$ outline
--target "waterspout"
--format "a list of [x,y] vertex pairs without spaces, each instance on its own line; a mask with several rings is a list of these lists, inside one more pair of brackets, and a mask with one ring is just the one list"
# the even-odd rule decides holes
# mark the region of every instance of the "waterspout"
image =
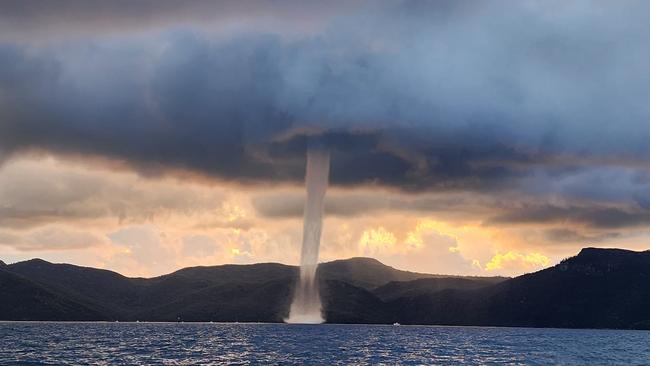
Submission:
[[305,323],[316,324],[324,322],[321,303],[316,278],[316,271],[318,264],[319,250],[322,227],[324,197],[328,185],[330,157],[328,151],[323,149],[309,149],[307,153],[306,182],[307,196],[304,209],[303,241],[302,246],[300,269],[300,277],[294,293],[293,301],[291,305],[289,318],[285,320],[289,323]]

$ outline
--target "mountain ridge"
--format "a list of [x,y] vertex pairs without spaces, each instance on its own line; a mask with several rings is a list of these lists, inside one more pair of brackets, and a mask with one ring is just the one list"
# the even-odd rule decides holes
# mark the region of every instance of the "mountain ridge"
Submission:
[[[650,251],[637,252],[619,249],[583,248],[577,255],[548,268],[513,278],[433,275],[398,270],[371,258],[353,258],[319,264],[318,275],[324,314],[329,323],[380,323],[511,326],[586,328],[650,328],[650,285]],[[298,268],[277,263],[188,267],[160,276],[149,278],[130,278],[111,271],[64,264],[55,264],[36,259],[0,266],[0,295],[12,298],[0,311],[0,320],[63,320],[242,321],[280,322],[287,317]],[[23,308],[22,312],[16,313],[11,306]]]

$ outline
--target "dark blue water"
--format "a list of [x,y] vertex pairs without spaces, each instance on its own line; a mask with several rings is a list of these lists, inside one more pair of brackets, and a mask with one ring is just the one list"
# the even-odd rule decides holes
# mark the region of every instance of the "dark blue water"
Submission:
[[235,324],[186,323],[35,323],[0,322],[0,365],[40,364],[147,365],[206,365],[311,364],[318,365],[341,364],[403,364],[408,365],[437,364],[580,365],[650,365],[650,331],[580,330],[461,327],[335,325]]

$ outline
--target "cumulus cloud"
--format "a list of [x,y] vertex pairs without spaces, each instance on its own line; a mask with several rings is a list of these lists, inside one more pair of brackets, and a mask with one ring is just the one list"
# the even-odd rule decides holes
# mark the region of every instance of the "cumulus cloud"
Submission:
[[350,227],[349,229],[356,232],[346,239],[356,244],[355,255],[372,257],[390,265],[399,268],[428,273],[453,274],[477,274],[481,272],[481,268],[473,264],[472,260],[464,256],[456,238],[440,231],[437,223],[427,220],[416,220],[414,227],[403,228],[406,232],[394,231],[383,226],[368,226],[357,232]]
[[0,168],[0,227],[15,228],[26,228],[61,222],[65,223],[80,222],[102,219],[111,219],[123,222],[146,221],[156,216],[175,215],[188,215],[214,212],[217,217],[223,217],[222,227],[232,213],[225,212],[220,206],[226,203],[224,190],[174,181],[148,180],[128,172],[116,172],[103,169],[89,170],[71,163],[49,158],[15,160]]
[[573,206],[540,205],[525,207],[491,218],[490,222],[494,224],[533,224],[546,223],[557,224],[561,223],[570,224],[575,224],[594,228],[613,229],[630,227],[647,226],[650,221],[650,211],[646,209],[636,208],[629,209],[627,208],[607,207],[589,206],[585,207]]
[[353,0],[340,1],[333,0],[325,4],[315,1],[302,2],[298,5],[294,0],[276,0],[271,3],[230,0],[215,2],[203,0],[187,0],[180,3],[173,0],[142,0],[134,3],[129,1],[117,0],[106,1],[96,0],[63,0],[55,3],[39,0],[25,0],[21,1],[5,1],[0,4],[0,39],[13,40],[17,39],[36,42],[43,39],[74,38],[83,38],[90,35],[97,36],[117,35],[127,33],[149,32],[153,30],[193,25],[221,33],[236,30],[240,28],[255,29],[259,31],[285,29],[289,32],[305,32],[318,27],[325,19],[363,6],[363,1]]
[[176,261],[174,248],[165,239],[166,233],[151,225],[138,225],[136,226],[129,226],[121,228],[114,232],[107,235],[111,242],[115,245],[123,247],[125,250],[112,258],[112,262],[120,266],[135,267],[141,267],[140,271],[144,272],[163,273],[174,267]]
[[102,245],[106,243],[106,239],[98,236],[93,233],[71,229],[63,227],[48,226],[23,233],[0,232],[0,245],[8,246],[19,251],[56,251],[78,249],[86,249]]
[[[462,212],[465,217],[486,212],[485,207],[495,201],[483,196],[463,194],[431,194],[407,195],[379,190],[348,192],[342,192],[331,190],[325,199],[325,214],[346,217],[369,215],[384,211],[398,211],[432,213],[439,213]],[[289,192],[257,194],[252,199],[252,204],[256,211],[264,217],[273,218],[294,218],[303,217],[304,193],[295,191]]]
[[509,273],[531,272],[548,267],[551,262],[549,258],[542,254],[535,252],[524,254],[513,251],[509,251],[504,253],[496,253],[489,262],[485,264],[485,271],[497,271]]
[[588,233],[583,233],[579,231],[565,228],[556,228],[552,229],[544,230],[544,235],[547,240],[551,242],[566,243],[568,242],[573,243],[580,243],[583,245],[589,243],[599,243],[622,237],[622,234],[617,232],[612,232],[596,233],[592,234]]
[[204,235],[192,235],[190,236],[185,236],[182,241],[183,245],[183,254],[188,256],[195,257],[202,257],[214,255],[216,252],[221,250],[221,248],[213,239],[208,236]]

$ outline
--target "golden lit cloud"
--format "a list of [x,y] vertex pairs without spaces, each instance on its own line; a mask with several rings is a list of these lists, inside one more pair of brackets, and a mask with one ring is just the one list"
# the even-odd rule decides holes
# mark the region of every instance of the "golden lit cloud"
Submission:
[[509,271],[526,272],[543,268],[549,266],[551,262],[549,258],[542,254],[533,252],[527,254],[523,254],[512,251],[509,251],[505,253],[496,253],[485,266],[486,271],[506,270]]
[[384,252],[393,252],[396,248],[397,240],[394,234],[380,226],[375,229],[368,229],[364,231],[359,241],[360,252],[364,255],[369,256],[374,256]]
[[[259,213],[254,203],[255,198],[268,193],[268,188],[164,177],[144,178],[125,170],[115,170],[98,165],[87,166],[81,161],[71,161],[49,156],[17,158],[0,167],[0,259],[9,262],[39,257],[49,260],[101,267],[118,271],[128,275],[151,276],[170,272],[185,266],[264,262],[298,263],[302,238],[302,217],[295,214],[272,216]],[[474,214],[489,214],[489,204],[467,216],[421,210],[376,210],[369,214],[348,214],[344,206],[335,208],[346,215],[326,215],[321,248],[321,261],[358,256],[372,256],[387,264],[407,270],[436,273],[486,275],[514,275],[539,269],[576,253],[580,246],[547,243],[548,236],[541,235],[547,228],[486,225]],[[345,189],[333,187],[328,197],[342,197],[337,204],[364,205],[378,192],[370,188]],[[302,186],[274,186],[280,197],[292,197],[289,213],[295,211],[294,204],[305,196]],[[643,248],[647,236],[640,235],[632,240],[628,237],[613,237],[607,242],[616,242],[623,246]],[[383,191],[381,195],[387,202],[404,201],[403,194]],[[283,212],[285,201],[267,201],[266,210],[279,204]],[[554,239],[567,232],[554,231]]]

